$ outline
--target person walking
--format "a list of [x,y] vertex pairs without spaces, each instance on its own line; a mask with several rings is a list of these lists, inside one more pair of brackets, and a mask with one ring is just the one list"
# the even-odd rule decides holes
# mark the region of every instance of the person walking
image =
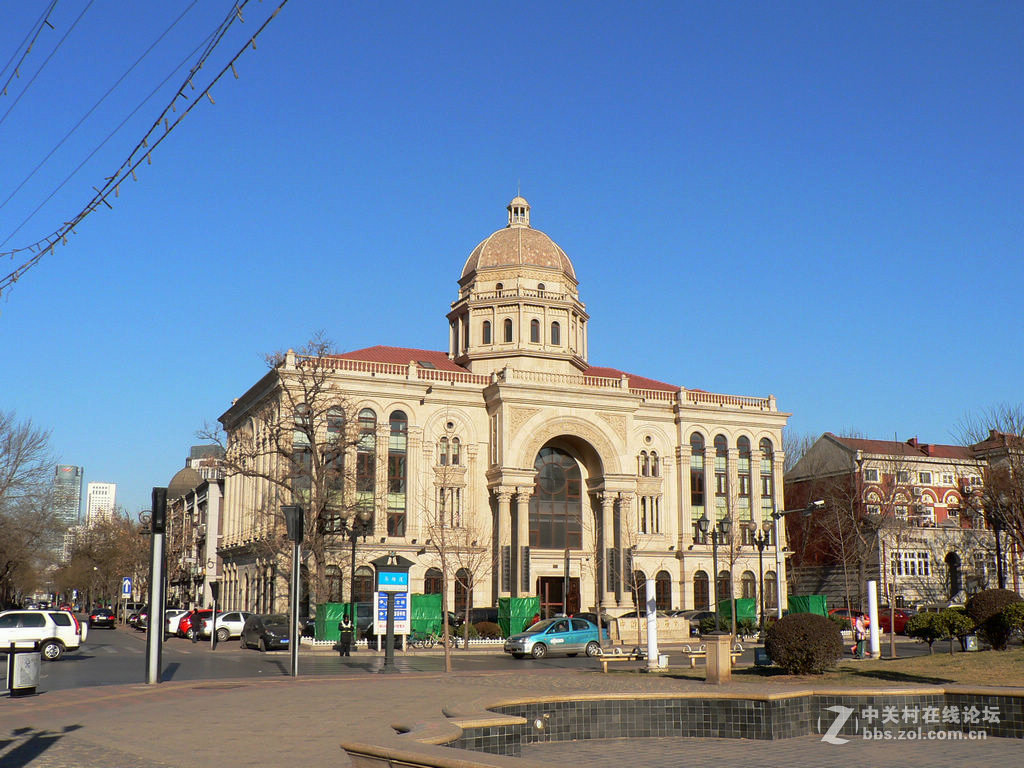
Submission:
[[199,642],[202,628],[202,619],[200,616],[198,608],[194,609],[190,618],[190,628],[192,636],[192,644]]
[[351,618],[346,611],[338,625],[339,633],[339,655],[347,658],[350,654],[354,628]]
[[854,622],[854,631],[855,645],[853,649],[853,653],[854,657],[860,659],[864,658],[864,647],[867,630],[867,617],[863,614],[857,616]]

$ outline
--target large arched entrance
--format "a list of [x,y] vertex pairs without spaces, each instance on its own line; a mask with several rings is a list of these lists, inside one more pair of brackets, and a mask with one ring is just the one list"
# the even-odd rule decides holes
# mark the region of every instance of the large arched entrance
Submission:
[[546,617],[561,613],[570,615],[580,611],[580,578],[570,575],[571,552],[581,550],[583,535],[583,477],[579,463],[572,455],[558,446],[548,445],[541,449],[534,462],[535,484],[529,507],[529,541],[531,549],[561,551],[563,555],[562,574],[557,576],[543,575],[536,577],[536,591],[541,603],[541,615]]

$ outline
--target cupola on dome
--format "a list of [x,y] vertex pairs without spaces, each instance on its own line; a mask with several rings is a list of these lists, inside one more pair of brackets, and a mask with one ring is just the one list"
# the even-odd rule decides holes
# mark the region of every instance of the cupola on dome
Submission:
[[560,271],[570,278],[572,282],[577,282],[574,269],[566,253],[545,233],[530,226],[530,205],[522,196],[516,196],[508,205],[508,222],[506,227],[493,233],[474,248],[466,262],[462,274],[464,279],[481,270],[514,267],[536,267]]

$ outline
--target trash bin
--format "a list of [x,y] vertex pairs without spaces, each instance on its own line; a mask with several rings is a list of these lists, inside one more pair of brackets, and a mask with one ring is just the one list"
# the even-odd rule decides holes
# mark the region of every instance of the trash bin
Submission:
[[864,659],[868,657],[868,640],[863,639],[857,641],[857,646],[856,644],[857,652],[856,657],[860,659]]
[[663,669],[668,669],[668,654],[659,654],[658,659],[658,668]]
[[40,675],[40,660],[39,643],[17,645],[13,643],[5,649],[8,654],[7,676],[9,695],[15,697],[31,695],[35,694]]
[[965,637],[965,650],[973,652],[978,650],[978,640],[977,636],[972,634]]
[[755,666],[771,666],[773,662],[767,652],[764,648],[754,648],[754,654]]

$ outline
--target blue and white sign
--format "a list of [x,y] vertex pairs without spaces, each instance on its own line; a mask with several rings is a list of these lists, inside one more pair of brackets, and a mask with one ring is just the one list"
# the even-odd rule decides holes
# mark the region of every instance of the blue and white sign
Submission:
[[133,585],[131,577],[123,577],[122,581],[121,596],[127,598],[131,598],[133,591]]
[[[409,592],[394,592],[394,634],[399,635],[410,634]],[[373,594],[376,607],[374,615],[374,635],[382,636],[386,633],[387,621],[387,611],[388,593],[377,592]]]
[[378,571],[378,589],[383,592],[409,592],[409,575],[408,571]]

